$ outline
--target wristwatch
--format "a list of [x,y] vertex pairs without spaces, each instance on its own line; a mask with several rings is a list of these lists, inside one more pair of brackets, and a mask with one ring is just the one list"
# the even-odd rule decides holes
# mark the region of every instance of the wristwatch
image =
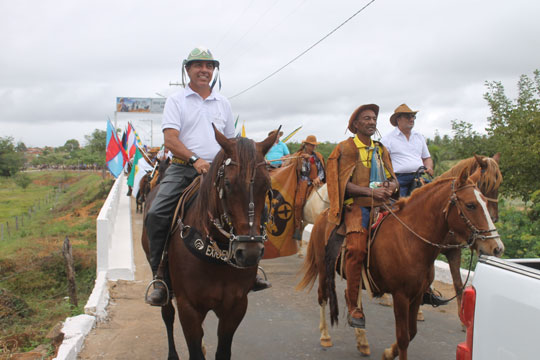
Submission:
[[200,158],[196,155],[192,155],[189,159],[188,161],[190,165],[192,165]]

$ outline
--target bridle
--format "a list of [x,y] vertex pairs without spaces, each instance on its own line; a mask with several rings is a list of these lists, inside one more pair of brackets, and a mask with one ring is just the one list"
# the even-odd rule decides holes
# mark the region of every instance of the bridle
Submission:
[[[229,240],[229,250],[225,260],[228,264],[240,268],[244,268],[235,262],[235,254],[233,251],[233,245],[236,243],[251,243],[256,242],[264,244],[268,237],[266,231],[266,224],[261,221],[260,228],[260,235],[256,235],[254,226],[255,220],[254,185],[257,169],[262,166],[266,165],[265,161],[255,164],[249,184],[248,215],[249,235],[239,235],[235,233],[227,205],[226,200],[227,191],[225,185],[228,180],[225,175],[225,169],[229,166],[237,166],[240,164],[234,161],[230,158],[224,159],[218,170],[214,184],[220,200],[222,212],[216,220],[210,212],[208,212],[211,223],[223,236]],[[209,237],[212,244],[216,249],[218,246],[213,239]],[[225,230],[226,226],[229,230]]]
[[477,187],[473,184],[468,184],[455,190],[455,180],[453,180],[451,186],[452,193],[448,203],[443,211],[446,220],[448,217],[450,206],[456,206],[459,215],[471,232],[467,240],[466,244],[441,244],[435,243],[419,235],[400,219],[390,207],[386,204],[383,205],[402,225],[418,238],[427,244],[440,249],[450,249],[457,248],[461,249],[465,248],[469,248],[473,246],[477,240],[483,240],[500,237],[497,235],[486,236],[481,234],[484,234],[496,231],[496,229],[481,230],[476,227],[465,214],[462,204],[456,193],[470,187]]

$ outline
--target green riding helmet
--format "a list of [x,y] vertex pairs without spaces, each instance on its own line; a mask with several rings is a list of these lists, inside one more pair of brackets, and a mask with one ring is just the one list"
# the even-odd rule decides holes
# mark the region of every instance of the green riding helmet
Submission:
[[221,82],[219,74],[219,65],[220,65],[219,61],[215,60],[210,50],[204,47],[197,47],[191,51],[186,59],[183,60],[182,67],[182,84],[184,88],[186,85],[186,67],[190,62],[195,61],[212,61],[216,69],[214,74],[214,78],[210,86],[211,86],[212,90],[217,81],[221,90]]
[[215,60],[210,50],[206,48],[202,47],[197,47],[191,51],[188,55],[187,59],[183,60],[183,65],[185,66],[189,64],[190,62],[195,61],[212,61],[217,69],[219,66],[219,61]]

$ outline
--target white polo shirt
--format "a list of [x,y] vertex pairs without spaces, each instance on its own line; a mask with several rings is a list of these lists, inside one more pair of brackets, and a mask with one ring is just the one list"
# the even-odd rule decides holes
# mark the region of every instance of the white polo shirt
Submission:
[[390,155],[394,173],[411,173],[416,172],[419,167],[424,165],[422,160],[431,157],[424,136],[412,129],[409,139],[400,131],[397,126],[393,131],[383,137],[381,141],[388,150]]
[[215,139],[215,135],[212,127],[212,123],[228,138],[233,138],[235,134],[234,122],[230,103],[226,97],[213,90],[210,96],[204,99],[197,93],[192,90],[189,86],[176,92],[167,98],[164,109],[162,121],[162,130],[170,128],[175,129],[179,131],[179,140],[191,151],[201,158],[211,163],[221,148]]

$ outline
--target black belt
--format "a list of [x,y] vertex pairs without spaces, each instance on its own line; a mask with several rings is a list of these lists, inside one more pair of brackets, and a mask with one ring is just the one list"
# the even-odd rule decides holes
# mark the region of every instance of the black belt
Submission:
[[417,173],[413,172],[409,172],[411,173],[395,173],[396,176],[407,175],[414,175]]
[[189,162],[173,156],[172,161],[170,161],[174,164],[184,165],[189,166],[193,166]]

